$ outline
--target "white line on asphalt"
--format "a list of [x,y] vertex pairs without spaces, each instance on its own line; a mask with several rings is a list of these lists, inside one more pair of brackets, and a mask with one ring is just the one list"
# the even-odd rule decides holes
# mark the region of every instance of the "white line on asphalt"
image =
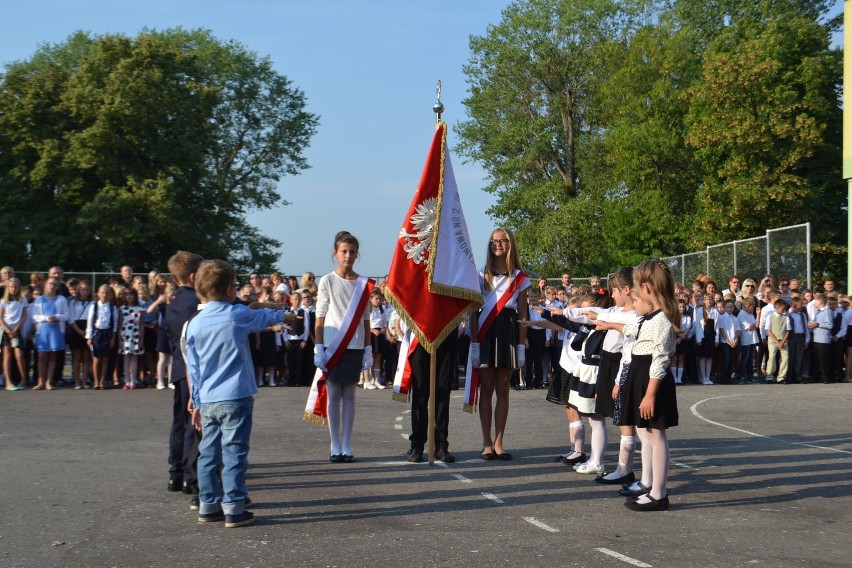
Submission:
[[504,502],[503,500],[499,498],[495,495],[491,493],[482,492],[481,495],[486,498],[493,501],[498,504],[503,504]]
[[844,450],[807,443],[793,442],[753,432],[708,419],[699,413],[697,409],[699,405],[711,400],[741,396],[748,396],[740,394],[741,395],[731,395],[707,398],[697,402],[690,407],[691,412],[700,419],[708,423],[756,437],[770,439],[782,443],[790,445],[801,446],[817,449],[830,451],[847,454],[852,454],[852,451]]
[[611,550],[606,548],[596,548],[595,550],[602,553],[610,556],[637,567],[644,568],[653,568],[652,565],[646,563],[632,558]]
[[537,527],[552,533],[556,533],[560,532],[559,530],[549,526],[533,517],[522,517],[525,521]]
[[403,429],[403,425],[399,424],[394,424],[394,428],[397,430],[401,430]]
[[395,421],[400,422],[403,420],[403,416],[399,416],[395,418]]
[[456,473],[452,473],[451,475],[458,480],[464,483],[473,483],[473,481],[472,480],[467,478],[461,474]]
[[670,463],[679,467],[692,470],[696,470],[697,469],[693,467],[670,459]]
[[404,439],[408,440],[409,438],[409,436],[404,433],[400,433],[401,437]]

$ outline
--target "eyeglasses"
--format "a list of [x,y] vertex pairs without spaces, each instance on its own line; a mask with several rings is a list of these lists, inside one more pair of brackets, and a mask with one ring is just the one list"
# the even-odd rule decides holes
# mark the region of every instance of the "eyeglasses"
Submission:
[[315,276],[311,276],[307,278],[309,279],[307,280],[315,280]]
[[755,285],[753,284],[745,284],[744,287],[755,287]]
[[491,245],[501,245],[505,246],[509,243],[509,239],[490,239],[490,241],[489,241]]

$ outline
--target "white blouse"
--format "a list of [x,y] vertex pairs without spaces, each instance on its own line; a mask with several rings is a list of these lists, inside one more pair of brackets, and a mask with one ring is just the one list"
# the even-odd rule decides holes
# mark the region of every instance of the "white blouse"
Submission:
[[636,340],[632,347],[632,355],[652,355],[652,360],[649,373],[650,378],[663,379],[669,366],[671,357],[675,350],[675,334],[671,323],[661,310],[642,318],[639,323],[627,324],[623,327],[623,332],[626,337],[635,337]]
[[[338,332],[346,332],[340,328],[343,323],[343,318],[350,303],[353,299],[358,283],[357,279],[350,280],[342,278],[334,272],[332,272],[322,277],[319,282],[316,309],[317,318],[324,318],[323,337],[323,342],[327,347]],[[365,345],[365,333],[363,323],[359,323],[346,349],[363,349]],[[365,306],[364,312],[359,317],[359,321],[369,319],[369,312]]]

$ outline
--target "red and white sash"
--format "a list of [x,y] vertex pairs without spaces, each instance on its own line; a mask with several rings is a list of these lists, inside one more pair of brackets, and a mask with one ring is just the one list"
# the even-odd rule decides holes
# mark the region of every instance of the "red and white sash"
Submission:
[[[478,321],[479,325],[478,336],[475,343],[480,343],[504,307],[519,290],[522,285],[527,279],[527,274],[518,270],[511,283],[499,298],[494,294],[489,295],[479,314]],[[469,353],[466,368],[466,378],[463,411],[470,413],[476,412],[479,392],[479,369],[472,366],[470,352]]]
[[394,378],[392,399],[402,402],[410,402],[411,378],[412,373],[410,361],[410,357],[419,344],[419,339],[406,327],[400,347],[399,356]]
[[341,328],[328,345],[325,352],[327,358],[326,371],[317,368],[311,387],[304,414],[304,420],[320,425],[325,424],[327,416],[327,406],[326,377],[342,358],[352,338],[357,331],[359,325],[363,327],[363,314],[370,295],[375,285],[375,281],[363,276],[358,278],[356,288],[342,321]]

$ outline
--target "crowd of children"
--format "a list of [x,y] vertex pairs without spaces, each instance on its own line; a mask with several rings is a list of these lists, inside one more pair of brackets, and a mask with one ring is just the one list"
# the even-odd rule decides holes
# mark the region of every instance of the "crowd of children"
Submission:
[[[674,281],[665,262],[651,261],[616,271],[605,285],[594,277],[588,286],[574,287],[567,273],[555,287],[542,277],[532,287],[519,265],[511,231],[499,228],[489,239],[489,263],[481,276],[485,305],[479,317],[459,326],[461,343],[459,362],[477,369],[478,396],[465,392],[465,400],[478,401],[483,432],[483,460],[513,458],[503,447],[509,389],[548,388],[547,400],[566,407],[568,450],[557,458],[580,474],[592,474],[600,484],[620,484],[628,508],[638,511],[667,510],[668,445],[666,430],[678,424],[675,384],[852,382],[846,360],[852,353],[852,315],[848,297],[835,291],[833,281],[827,279],[816,293],[799,289],[798,281],[781,278],[776,289],[770,275],[759,282],[733,274],[722,292],[710,277],[699,276],[688,289]],[[233,284],[232,268],[219,265],[207,299],[232,305],[273,305],[286,310],[254,319],[246,328],[244,367],[250,369],[251,388],[281,385],[316,387],[319,376],[328,406],[322,410],[331,430],[331,462],[354,462],[351,446],[355,387],[380,390],[392,385],[403,335],[399,317],[384,298],[383,284],[358,276],[352,269],[358,250],[357,239],[343,231],[336,236],[334,254],[339,266],[318,284],[313,273],[305,273],[299,283],[295,277],[250,275],[245,285]],[[53,390],[62,376],[66,351],[70,354],[74,389],[168,387],[172,348],[163,333],[165,309],[176,296],[177,284],[155,271],[145,279],[123,266],[121,276],[99,287],[93,298],[90,282],[73,278],[63,282],[61,268],[52,266],[46,279],[36,273],[25,287],[10,267],[0,268],[0,340],[5,390]],[[212,492],[201,499],[201,519],[219,520],[221,491],[211,474],[219,457],[204,466]],[[617,468],[604,467],[608,419],[621,430]],[[637,438],[641,441],[642,477],[637,480],[632,467]],[[250,517],[241,506],[225,510],[236,526]],[[216,416],[193,414],[193,421],[215,426]],[[240,477],[230,489],[243,501],[245,486]],[[586,453],[585,420],[591,428],[590,451]],[[213,368],[201,375],[216,376]]]

